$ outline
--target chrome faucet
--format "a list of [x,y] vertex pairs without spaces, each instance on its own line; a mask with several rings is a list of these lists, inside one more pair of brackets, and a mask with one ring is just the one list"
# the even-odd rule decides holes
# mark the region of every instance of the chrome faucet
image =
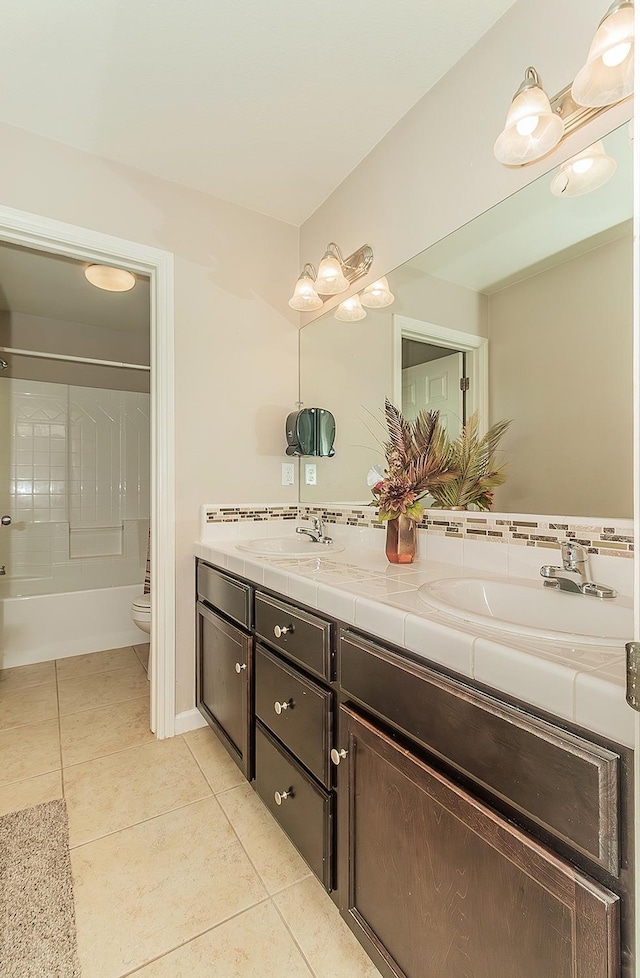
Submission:
[[315,516],[310,517],[310,519],[313,524],[313,529],[309,529],[305,527],[296,527],[296,533],[306,535],[315,543],[326,544],[330,544],[333,542],[331,538],[324,535],[324,530],[322,518]]
[[584,547],[574,541],[569,541],[562,544],[561,550],[562,558],[562,567],[551,565],[543,565],[540,569],[540,573],[544,580],[544,586],[571,593],[575,593],[603,598],[614,598],[618,594],[615,590],[605,585],[590,582],[587,575],[587,553]]

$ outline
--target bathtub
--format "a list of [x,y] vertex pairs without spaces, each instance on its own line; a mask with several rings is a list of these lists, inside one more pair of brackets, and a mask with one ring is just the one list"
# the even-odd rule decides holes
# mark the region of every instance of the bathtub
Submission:
[[0,600],[0,668],[7,668],[85,653],[144,643],[149,638],[132,622],[130,612],[133,599],[143,591],[143,584],[62,593],[17,597],[5,597]]

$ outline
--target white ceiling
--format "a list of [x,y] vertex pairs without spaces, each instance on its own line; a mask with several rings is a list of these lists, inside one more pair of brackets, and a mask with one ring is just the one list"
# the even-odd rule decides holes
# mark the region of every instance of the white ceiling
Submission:
[[108,292],[92,286],[84,276],[85,263],[0,242],[0,309],[67,322],[95,326],[114,330],[149,331],[150,316],[148,279],[137,276],[136,286],[127,293]]
[[293,223],[300,225],[411,107],[511,6],[516,0],[456,0],[455,4],[431,0],[325,0],[321,3],[279,0],[29,0],[2,6],[3,53],[0,68],[0,120]]

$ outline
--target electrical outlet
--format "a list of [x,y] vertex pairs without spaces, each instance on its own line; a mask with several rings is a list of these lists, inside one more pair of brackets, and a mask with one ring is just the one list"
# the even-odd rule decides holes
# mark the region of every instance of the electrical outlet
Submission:
[[282,477],[281,482],[282,486],[293,486],[295,483],[295,468],[294,463],[282,463]]
[[317,485],[317,467],[315,463],[305,463],[305,484],[309,486],[313,486]]

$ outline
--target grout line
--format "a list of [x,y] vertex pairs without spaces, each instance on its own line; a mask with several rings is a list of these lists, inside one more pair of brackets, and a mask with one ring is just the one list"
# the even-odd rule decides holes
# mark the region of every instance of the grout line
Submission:
[[137,974],[149,965],[161,960],[176,951],[192,943],[207,934],[217,929],[221,926],[266,903],[270,902],[269,897],[265,897],[257,902],[229,916],[208,928],[187,939],[170,949],[155,957],[149,959],[133,970],[124,973],[118,978],[129,978],[129,976]]
[[[292,940],[310,971],[313,978],[318,978],[317,974],[310,961],[296,937],[289,925],[284,915],[275,900],[271,896],[271,902]],[[330,899],[327,894],[327,899]]]
[[65,786],[63,770],[62,743],[62,737],[59,694],[57,666],[57,661],[55,664],[56,689],[57,711],[58,735],[58,750],[60,761],[60,781],[63,800],[65,797]]
[[[206,774],[203,767],[188,741],[185,734],[179,735],[181,736],[190,752],[195,762],[210,788],[214,796],[217,797],[244,784],[250,784],[238,769],[238,773],[242,780],[238,784],[227,787],[217,791],[214,788]],[[198,728],[202,730],[207,728]],[[192,731],[187,731],[188,733]]]
[[184,810],[194,805],[215,797],[211,794],[190,801],[173,808],[162,811],[149,816],[127,824],[96,837],[73,845],[69,844],[69,850],[72,851],[104,840],[120,833],[173,813]]
[[135,663],[131,665],[120,666],[110,669],[105,669],[98,672],[93,672],[85,675],[71,676],[60,678],[57,681],[64,683],[76,681],[84,681],[94,679],[117,672],[132,672],[140,668],[145,671],[144,667],[134,651]]
[[59,715],[62,717],[69,717],[96,711],[97,709],[107,708],[124,705],[125,703],[134,702],[139,699],[148,698],[147,696],[142,696],[138,695],[127,696],[125,699],[120,699],[110,702],[83,708],[79,710],[73,710]]
[[4,789],[12,788],[17,785],[23,784],[41,777],[46,777],[50,775],[58,774],[62,775],[62,767],[58,767],[52,769],[33,774],[27,777],[8,782],[4,782],[0,783],[0,795]]

